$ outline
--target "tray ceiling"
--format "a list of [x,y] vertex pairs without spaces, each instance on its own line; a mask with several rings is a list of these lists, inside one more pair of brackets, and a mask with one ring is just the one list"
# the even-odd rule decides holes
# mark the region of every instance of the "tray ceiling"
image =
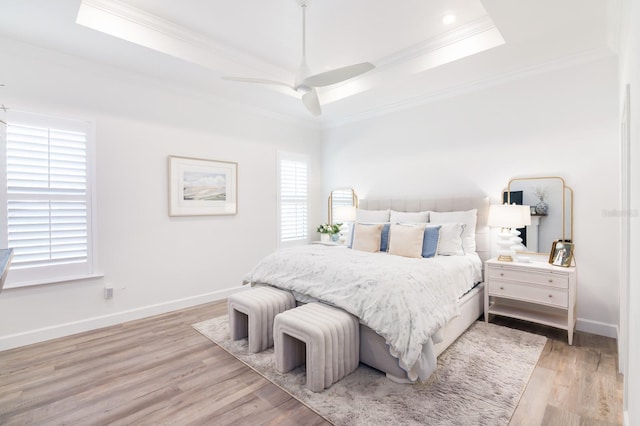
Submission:
[[[293,91],[221,80],[226,75],[291,81],[301,59],[301,10],[296,0],[231,1],[213,0],[55,0],[33,0],[20,2],[0,0],[0,35],[132,71],[174,85],[225,98],[296,118],[325,122],[338,121],[399,107],[456,92],[462,88],[570,58],[578,60],[610,53],[617,3],[598,0],[521,0],[517,2],[498,0],[348,0],[312,0],[307,9],[307,60],[313,73],[365,61],[372,62],[376,69],[350,81],[321,89],[319,94],[324,113],[320,118],[310,118]],[[442,18],[448,14],[456,15],[454,23],[444,24]]]

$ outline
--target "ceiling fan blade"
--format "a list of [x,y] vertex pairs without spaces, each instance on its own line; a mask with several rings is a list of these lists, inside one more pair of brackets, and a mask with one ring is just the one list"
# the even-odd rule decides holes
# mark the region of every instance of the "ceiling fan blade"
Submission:
[[310,111],[312,115],[317,116],[321,115],[322,111],[321,112],[321,107],[317,93],[316,89],[312,89],[312,90],[302,96],[302,101],[306,108]]
[[224,80],[240,82],[249,83],[267,84],[284,86],[295,90],[291,84],[286,83],[274,80],[264,79],[251,78],[237,77],[233,77],[223,76],[222,79]]
[[317,74],[308,77],[304,79],[303,84],[313,87],[322,87],[338,83],[352,78],[374,69],[374,65],[368,62],[361,63],[343,67]]

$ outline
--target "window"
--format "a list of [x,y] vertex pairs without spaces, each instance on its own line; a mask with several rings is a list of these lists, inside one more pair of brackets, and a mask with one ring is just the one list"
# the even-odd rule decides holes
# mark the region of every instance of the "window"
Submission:
[[279,180],[279,245],[293,245],[308,242],[308,157],[300,154],[280,153],[278,162]]
[[59,281],[84,277],[92,273],[92,200],[90,170],[92,147],[90,139],[90,123],[19,112],[9,111],[6,129],[6,143],[2,150],[7,173],[2,176],[3,205],[1,214],[2,224],[1,245],[15,249],[11,272],[8,278],[7,287]]

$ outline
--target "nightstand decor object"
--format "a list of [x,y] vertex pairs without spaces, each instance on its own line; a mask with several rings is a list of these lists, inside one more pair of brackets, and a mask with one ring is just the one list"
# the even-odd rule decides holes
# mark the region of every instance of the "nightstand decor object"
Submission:
[[519,237],[520,232],[517,229],[531,224],[530,206],[510,204],[495,204],[490,206],[488,220],[488,226],[502,228],[498,236],[497,247],[498,260],[509,262],[513,261],[516,251],[524,248],[521,243],[522,241]]
[[340,230],[339,234],[337,239],[344,244],[350,239],[349,233],[352,228],[356,220],[356,207],[352,206],[336,206],[335,211],[334,220],[341,223]]
[[342,225],[341,223],[331,224],[325,223],[327,224],[322,224],[317,227],[317,232],[321,234],[321,242],[327,242],[331,241],[336,242],[338,239],[340,231]]
[[568,334],[568,342],[571,346],[576,322],[577,278],[577,267],[560,267],[541,261],[526,263],[508,263],[493,259],[485,262],[485,298],[484,302],[485,322],[488,322],[490,314],[505,316],[542,324],[566,330]]
[[574,244],[569,241],[557,240],[553,242],[553,244],[549,256],[549,263],[557,266],[568,267],[570,266],[573,259]]

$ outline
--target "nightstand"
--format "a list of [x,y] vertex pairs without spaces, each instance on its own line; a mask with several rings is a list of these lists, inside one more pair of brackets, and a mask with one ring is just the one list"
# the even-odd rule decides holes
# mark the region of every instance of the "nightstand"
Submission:
[[560,267],[541,262],[520,263],[516,262],[504,262],[492,259],[485,262],[485,293],[484,302],[485,322],[488,322],[489,314],[501,315],[555,327],[568,331],[568,345],[572,344],[576,320],[577,280],[577,274],[576,267]]

